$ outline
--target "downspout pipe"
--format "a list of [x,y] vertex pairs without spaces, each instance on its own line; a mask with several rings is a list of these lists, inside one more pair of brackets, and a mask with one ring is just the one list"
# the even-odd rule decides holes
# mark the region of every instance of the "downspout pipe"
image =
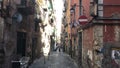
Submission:
[[80,0],[79,3],[80,7],[79,8],[79,15],[82,15],[81,11],[82,13],[82,0]]

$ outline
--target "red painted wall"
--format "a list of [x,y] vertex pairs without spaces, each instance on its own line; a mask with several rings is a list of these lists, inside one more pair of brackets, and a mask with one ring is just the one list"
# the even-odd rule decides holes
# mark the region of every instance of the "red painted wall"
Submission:
[[90,0],[82,0],[82,4],[84,11],[85,14],[89,19],[90,15],[90,8],[89,10],[90,6]]
[[104,26],[103,31],[103,41],[106,42],[114,42],[115,40],[115,29],[114,31],[115,27],[112,25],[106,25],[108,26]]
[[104,5],[105,4],[109,4],[109,5],[113,4],[117,4],[120,5],[120,1],[118,0],[103,0]]
[[110,17],[112,14],[118,12],[116,13],[120,13],[120,1],[116,0],[103,0],[104,5],[104,9],[103,7],[104,11],[103,14],[104,12],[104,17]]
[[[78,19],[80,14],[79,11],[79,0],[71,0],[71,6],[75,4],[76,4],[75,12],[76,22]],[[74,18],[73,16],[72,18]]]
[[113,14],[116,13],[120,13],[120,6],[104,6],[104,17],[109,17]]
[[[93,37],[94,39],[93,35],[94,31],[93,33],[93,27],[89,27],[91,28],[88,28],[84,30],[83,31],[83,47],[84,53],[88,54],[87,53],[88,50],[92,50],[93,46],[92,47],[93,43]],[[82,0],[82,7],[84,11],[83,12],[85,16],[89,19],[90,19],[90,0]]]
[[[116,0],[103,0],[104,5],[103,3],[104,6],[103,7],[103,11],[104,17],[110,17],[114,14],[116,13],[120,13],[120,1]],[[103,41],[106,42],[115,42],[115,25],[106,25],[105,27],[104,25],[103,32]],[[109,20],[108,22],[110,22]],[[113,20],[112,22],[114,22]],[[105,21],[105,23],[106,23],[106,22]]]

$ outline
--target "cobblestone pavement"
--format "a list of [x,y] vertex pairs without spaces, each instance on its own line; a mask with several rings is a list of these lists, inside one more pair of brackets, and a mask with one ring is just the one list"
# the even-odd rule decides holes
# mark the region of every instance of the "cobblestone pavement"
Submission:
[[78,67],[74,60],[70,58],[70,56],[62,52],[52,52],[51,54],[50,52],[49,60],[48,58],[44,64],[44,57],[41,57],[41,58],[34,61],[32,65],[31,63],[31,66],[28,68],[78,68]]

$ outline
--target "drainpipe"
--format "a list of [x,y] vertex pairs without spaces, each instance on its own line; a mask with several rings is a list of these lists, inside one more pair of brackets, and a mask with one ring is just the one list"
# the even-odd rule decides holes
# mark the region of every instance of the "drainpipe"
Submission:
[[80,15],[82,15],[81,11],[82,13],[82,0],[80,0],[79,2],[80,8],[79,6],[79,11]]

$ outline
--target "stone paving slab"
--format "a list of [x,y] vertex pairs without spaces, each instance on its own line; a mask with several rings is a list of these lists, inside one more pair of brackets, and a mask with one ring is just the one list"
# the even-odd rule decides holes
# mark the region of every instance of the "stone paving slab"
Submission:
[[41,58],[34,61],[34,63],[28,68],[78,68],[78,67],[74,60],[70,58],[70,56],[62,52],[52,52],[52,54],[51,52],[48,60],[47,58],[45,64],[44,61],[44,57],[41,57]]

